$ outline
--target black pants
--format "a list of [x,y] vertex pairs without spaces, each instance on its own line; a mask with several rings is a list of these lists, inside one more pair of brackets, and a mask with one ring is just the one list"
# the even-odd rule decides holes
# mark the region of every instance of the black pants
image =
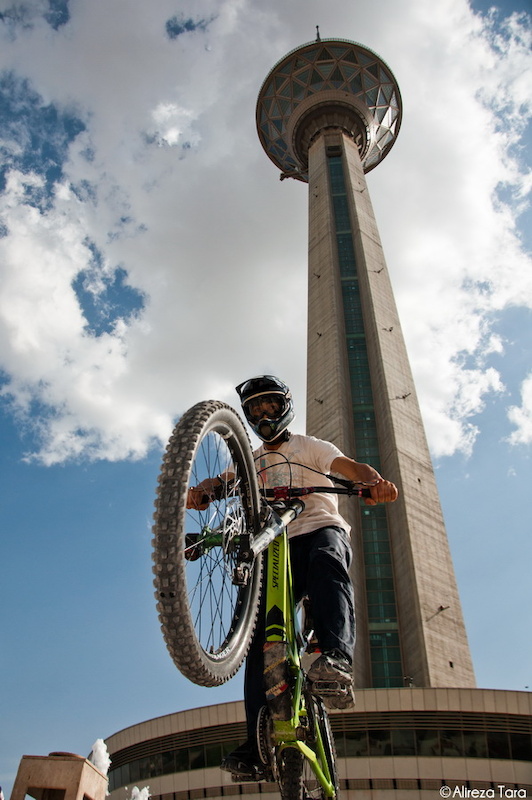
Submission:
[[[296,603],[306,594],[310,599],[312,617],[321,652],[338,649],[352,661],[355,641],[355,622],[353,588],[348,570],[351,562],[352,552],[348,535],[339,527],[325,527],[289,540],[294,592]],[[259,710],[266,703],[263,685],[263,661],[265,593],[263,591],[257,626],[245,667],[244,695],[248,732],[249,737],[254,737]]]

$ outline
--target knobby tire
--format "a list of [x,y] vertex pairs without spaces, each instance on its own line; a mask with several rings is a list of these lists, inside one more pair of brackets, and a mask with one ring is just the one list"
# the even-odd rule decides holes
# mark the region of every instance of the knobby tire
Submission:
[[[219,401],[205,401],[196,405],[184,414],[176,426],[168,443],[160,472],[153,531],[153,554],[157,608],[164,638],[171,657],[182,674],[198,685],[217,686],[231,678],[239,669],[247,653],[256,621],[261,580],[260,564],[255,564],[248,585],[240,588],[233,583],[232,574],[240,535],[259,530],[260,501],[251,445],[242,421],[231,407]],[[187,509],[187,490],[207,478],[216,477],[225,470],[234,474],[235,481],[225,488],[222,498],[213,499],[206,510]],[[224,544],[203,549],[202,543],[212,530],[222,532],[218,538]]]
[[[278,768],[278,780],[282,800],[326,800],[326,796],[315,776],[308,761],[300,751],[295,748],[287,747],[280,754]],[[319,732],[323,746],[326,764],[338,798],[338,780],[336,764],[336,750],[329,719],[321,699],[307,694],[307,706],[314,738],[316,741]],[[321,767],[325,770],[325,764],[321,763]]]

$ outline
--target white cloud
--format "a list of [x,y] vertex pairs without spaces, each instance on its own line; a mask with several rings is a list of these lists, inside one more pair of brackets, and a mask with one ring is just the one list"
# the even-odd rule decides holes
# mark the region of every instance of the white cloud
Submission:
[[130,796],[130,800],[147,800],[151,797],[149,785],[140,789],[136,785],[131,790]]
[[40,179],[11,172],[8,179],[6,192],[0,196],[0,211],[11,233],[0,240],[0,263],[3,289],[0,298],[1,361],[11,380],[2,390],[20,414],[31,415],[39,403],[40,417],[37,423],[42,439],[41,458],[47,465],[83,454],[114,459],[144,455],[151,439],[165,436],[170,424],[170,417],[154,413],[136,391],[131,397],[127,339],[135,328],[143,331],[142,322],[136,320],[128,325],[119,319],[112,332],[95,337],[86,331],[84,318],[72,285],[74,276],[89,266],[91,253],[83,242],[87,227],[83,206],[70,192],[58,192],[53,213],[42,214],[39,210],[19,202],[26,185],[38,183]]
[[508,410],[508,417],[511,422],[516,428],[509,437],[510,444],[524,445],[528,445],[532,444],[532,373],[530,373],[527,378],[523,381],[521,389],[521,406],[511,406]]
[[160,103],[152,113],[154,128],[153,135],[159,145],[168,145],[172,147],[181,144],[190,146],[199,144],[200,138],[193,128],[195,117],[194,113],[173,103]]
[[[154,440],[165,440],[173,418],[193,402],[213,395],[236,403],[232,387],[250,374],[274,370],[293,385],[302,428],[305,402],[306,276],[306,187],[296,182],[279,182],[277,172],[262,151],[253,124],[256,95],[270,67],[289,50],[314,36],[314,21],[324,17],[319,0],[257,4],[250,0],[185,2],[180,12],[195,19],[214,19],[205,30],[168,39],[164,23],[177,12],[170,0],[151,6],[121,1],[81,0],[71,10],[71,21],[54,35],[44,23],[20,32],[0,50],[0,68],[16,70],[44,99],[80,113],[88,127],[71,146],[65,179],[57,191],[54,207],[44,214],[21,204],[22,185],[32,177],[13,174],[6,194],[0,200],[9,235],[0,240],[0,252],[5,276],[0,316],[4,334],[1,358],[19,414],[42,406],[40,456],[46,464],[81,455],[97,458],[141,457]],[[392,68],[401,87],[406,112],[397,144],[369,181],[433,453],[441,455],[472,449],[485,399],[504,390],[505,376],[490,365],[489,355],[502,347],[493,316],[515,305],[532,305],[532,272],[517,235],[514,213],[496,197],[503,184],[522,206],[529,177],[516,145],[530,114],[528,30],[513,17],[504,42],[460,0],[428,6],[424,0],[390,0],[376,7],[367,0],[355,6],[331,0],[321,37],[346,35],[376,50]],[[90,335],[71,281],[91,264],[90,242],[102,253],[101,277],[122,266],[131,285],[147,298],[143,310],[100,336]],[[83,203],[69,190],[67,180],[89,192]],[[98,269],[91,265],[92,277],[98,290]],[[300,19],[313,20],[304,31]]]
[[93,745],[91,753],[90,760],[103,775],[107,776],[111,763],[111,759],[105,741],[102,739],[97,739]]

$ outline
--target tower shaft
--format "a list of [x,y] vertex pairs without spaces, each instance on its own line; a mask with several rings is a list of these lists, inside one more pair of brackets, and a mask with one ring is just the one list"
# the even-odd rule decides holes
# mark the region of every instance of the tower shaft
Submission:
[[399,501],[388,507],[343,508],[353,527],[354,561],[353,574],[357,606],[357,642],[355,654],[355,683],[361,687],[396,686],[411,682],[417,686],[474,686],[474,673],[436,484],[408,358],[359,152],[352,136],[326,126],[312,138],[308,151],[309,215],[309,288],[307,394],[307,433],[334,442],[347,455],[372,464],[399,487]]

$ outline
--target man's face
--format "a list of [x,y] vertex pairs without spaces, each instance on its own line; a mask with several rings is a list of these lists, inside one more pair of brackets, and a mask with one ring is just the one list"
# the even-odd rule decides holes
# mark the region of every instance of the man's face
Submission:
[[274,394],[264,395],[252,399],[246,404],[249,414],[252,419],[257,421],[263,418],[272,419],[276,419],[280,416],[283,406],[282,397]]

